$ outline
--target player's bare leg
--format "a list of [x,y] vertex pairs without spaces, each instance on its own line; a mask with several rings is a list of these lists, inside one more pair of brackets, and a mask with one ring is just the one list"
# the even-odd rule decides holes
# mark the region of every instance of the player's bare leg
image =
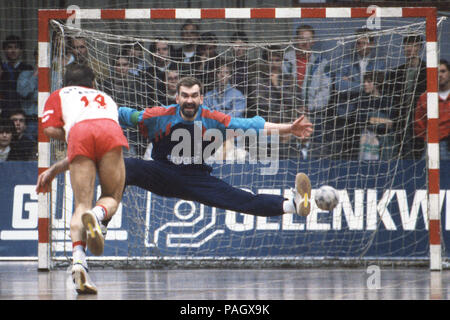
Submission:
[[94,222],[94,216],[90,213],[94,213],[100,225],[101,230],[104,236],[106,236],[106,226],[108,222],[116,212],[122,198],[125,181],[125,168],[123,159],[122,148],[118,147],[111,150],[103,156],[97,165],[98,172],[101,188],[101,195],[97,201],[95,206],[91,211],[86,213],[86,219],[90,219],[91,222]]
[[[84,212],[88,211],[92,204],[93,199],[96,173],[96,167],[94,162],[88,158],[83,156],[78,156],[73,159],[69,166],[71,181],[75,202],[75,210],[71,219],[70,228],[71,239],[75,249],[79,243],[87,243],[86,231],[81,218]],[[97,294],[97,289],[90,279],[88,273],[88,267],[86,262],[84,248],[73,251],[73,260],[72,275],[76,291],[82,294]]]
[[115,213],[121,200],[125,183],[125,167],[123,159],[122,147],[118,147],[113,149],[104,155],[98,164],[98,172],[102,193],[100,197],[97,201],[96,205],[101,205],[107,209],[107,217],[104,217],[109,220]]
[[[76,222],[78,228],[83,230],[86,234],[86,243],[88,248],[93,255],[100,255],[103,253],[104,243],[104,239],[99,225],[95,216],[91,211],[92,206],[97,168],[94,161],[84,156],[76,156],[70,164],[69,167],[71,175],[71,181],[75,199],[77,216]],[[81,221],[81,227],[78,226]]]

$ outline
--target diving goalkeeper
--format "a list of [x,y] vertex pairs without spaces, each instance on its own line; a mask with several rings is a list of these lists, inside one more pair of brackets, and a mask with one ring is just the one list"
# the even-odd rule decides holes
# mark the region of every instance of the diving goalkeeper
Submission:
[[[211,175],[212,168],[203,162],[196,159],[186,162],[184,156],[181,162],[173,156],[172,150],[179,143],[177,137],[172,137],[176,129],[183,129],[190,134],[192,140],[190,145],[194,146],[198,142],[194,141],[196,125],[201,124],[203,130],[216,129],[224,133],[226,129],[262,130],[268,135],[277,133],[281,135],[292,134],[301,138],[308,138],[312,132],[312,125],[303,115],[290,124],[278,124],[267,122],[262,118],[258,116],[251,118],[234,118],[220,112],[211,110],[203,105],[202,84],[195,78],[187,77],[180,80],[177,86],[177,93],[176,104],[168,106],[148,108],[142,111],[126,107],[119,108],[119,122],[122,127],[134,127],[139,126],[141,133],[149,137],[153,144],[152,155],[152,160],[146,160],[134,158],[125,158],[126,178],[125,185],[134,185],[164,197],[170,197],[199,202],[208,206],[259,216],[276,216],[288,213],[296,213],[302,216],[308,216],[311,206],[311,182],[305,173],[297,173],[294,192],[292,199],[287,199],[280,195],[260,194],[254,194],[232,186],[220,179]],[[51,181],[58,174],[67,169],[67,160],[63,159],[38,176],[37,188],[38,192],[48,190]],[[201,147],[202,152],[207,145],[202,140]]]

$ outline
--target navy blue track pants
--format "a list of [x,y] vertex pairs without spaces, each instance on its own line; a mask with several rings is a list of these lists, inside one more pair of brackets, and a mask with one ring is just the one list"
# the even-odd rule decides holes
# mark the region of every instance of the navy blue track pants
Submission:
[[202,169],[189,167],[189,168],[177,166],[168,162],[130,158],[125,158],[126,176],[126,185],[134,185],[149,191],[160,196],[198,202],[208,206],[259,216],[277,216],[283,214],[283,205],[284,197],[278,195],[260,194],[255,194],[234,187],[222,180],[213,176],[207,171]]

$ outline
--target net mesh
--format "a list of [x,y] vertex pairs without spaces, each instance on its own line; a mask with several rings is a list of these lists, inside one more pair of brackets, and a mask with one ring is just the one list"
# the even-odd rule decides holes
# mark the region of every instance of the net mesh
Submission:
[[[417,100],[426,89],[425,54],[425,20],[381,18],[380,29],[367,25],[366,19],[304,19],[216,19],[197,21],[163,20],[83,20],[80,28],[58,21],[51,22],[52,91],[60,88],[65,67],[74,61],[88,63],[96,74],[96,86],[110,95],[119,105],[138,109],[175,103],[175,84],[183,76],[193,76],[202,80],[205,106],[239,117],[263,116],[267,121],[279,123],[290,122],[304,113],[314,125],[314,134],[310,139],[280,138],[276,175],[260,175],[263,163],[249,164],[249,148],[227,150],[227,161],[214,164],[213,174],[235,186],[257,193],[283,194],[289,197],[295,174],[301,171],[309,175],[314,189],[325,183],[339,189],[341,203],[330,213],[321,211],[313,204],[312,214],[306,218],[288,214],[278,217],[264,218],[208,207],[192,201],[163,198],[136,187],[127,187],[119,210],[109,225],[104,253],[110,261],[120,258],[127,263],[164,261],[212,263],[231,261],[242,263],[262,259],[282,263],[315,260],[361,261],[365,259],[412,260],[426,259],[429,254],[427,224],[427,183],[423,140],[414,136],[414,110]],[[67,174],[55,180],[52,197],[52,235],[53,253],[56,258],[70,256],[70,240],[66,231],[73,206],[69,179]],[[125,129],[131,147],[125,156],[150,159],[151,141],[132,129]],[[65,145],[52,141],[52,161],[64,157]]]

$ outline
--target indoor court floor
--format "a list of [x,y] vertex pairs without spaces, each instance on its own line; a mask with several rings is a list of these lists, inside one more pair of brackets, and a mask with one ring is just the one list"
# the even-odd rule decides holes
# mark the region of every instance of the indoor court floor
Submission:
[[77,295],[73,287],[70,272],[66,269],[59,269],[48,272],[38,271],[36,262],[0,262],[0,300],[174,300],[353,300],[428,300],[432,299],[445,300],[450,299],[450,270],[431,271],[426,268],[402,268],[380,267],[343,268],[263,269],[164,269],[130,270],[93,268],[89,274],[99,290],[98,295]]

